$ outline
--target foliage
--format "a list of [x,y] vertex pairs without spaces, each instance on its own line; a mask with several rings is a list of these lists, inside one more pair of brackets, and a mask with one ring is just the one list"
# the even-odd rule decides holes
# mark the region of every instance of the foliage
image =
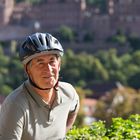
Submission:
[[22,64],[19,61],[15,53],[13,54],[16,56],[12,56],[12,53],[8,55],[5,55],[2,47],[0,47],[0,82],[1,90],[0,94],[2,94],[6,96],[15,88],[19,86],[24,79],[23,68]]
[[129,77],[128,82],[130,86],[136,88],[134,89],[139,89],[140,87],[139,78],[140,80],[140,72],[138,72],[133,75]]
[[26,2],[32,4],[36,4],[42,2],[44,0],[15,0],[16,2],[17,3],[22,2]]
[[[63,59],[62,67],[61,72],[63,75],[63,79],[68,79],[66,80],[70,82],[77,86],[80,86],[85,87],[88,81],[88,83],[89,83],[96,80],[98,82],[99,82],[101,78],[104,81],[108,80],[108,73],[101,62],[100,61],[100,60],[91,55],[87,55],[86,53],[83,53],[75,55],[71,50],[68,50],[65,55]],[[81,84],[82,82],[82,86]]]
[[80,128],[73,127],[73,129],[68,132],[67,137],[66,139],[69,140],[121,140],[125,139],[130,140],[136,140],[140,139],[140,115],[136,114],[134,115],[130,115],[128,119],[122,119],[121,117],[113,118],[112,120],[112,124],[108,127],[107,128],[104,121],[100,121],[94,122],[93,123],[91,126],[87,126]]
[[137,35],[133,34],[129,34],[123,33],[124,32],[120,29],[117,30],[119,31],[115,32],[117,33],[107,38],[107,42],[116,43],[120,45],[130,44],[129,45],[130,47],[132,52],[136,52],[136,51],[140,50],[140,46],[139,48],[140,44],[140,37]]
[[131,35],[128,37],[128,42],[129,42],[131,47],[133,50],[134,51],[140,50],[140,46],[139,48],[140,44],[140,40],[139,36]]
[[83,41],[86,42],[93,42],[94,40],[95,35],[93,34],[95,33],[89,31],[87,32],[86,32],[83,38]]
[[127,36],[120,30],[118,30],[116,34],[112,36],[107,39],[108,42],[117,43],[121,45],[124,45],[127,41]]
[[9,62],[9,57],[5,56],[3,50],[1,46],[0,51],[0,81],[1,93],[4,94],[8,94],[8,93],[10,89],[11,88],[6,86],[6,81],[5,80],[8,74],[8,69],[7,69]]
[[[71,50],[67,50],[62,60],[62,67],[60,73],[61,78],[62,76],[62,80],[69,82],[75,86],[79,86],[83,88],[85,88],[90,87],[97,83],[101,84],[105,82],[109,82],[118,81],[125,85],[129,86],[129,85],[135,88],[140,88],[139,82],[139,73],[140,65],[139,61],[140,57],[140,51],[137,51],[130,54],[127,53],[122,55],[118,55],[116,49],[111,49],[107,51],[100,51],[95,55],[84,53],[75,53]],[[10,55],[6,55],[2,52],[4,51],[1,49],[5,47],[1,47],[0,54],[0,82],[1,88],[5,85],[9,86],[9,89],[13,89],[17,87],[24,80],[25,80],[23,68],[22,64],[19,61],[16,53]],[[1,93],[3,93],[2,90]]]
[[14,89],[18,87],[25,79],[24,74],[23,66],[18,59],[18,57],[16,56],[11,56],[11,57],[8,67],[9,72],[9,76],[7,78],[7,84]]
[[107,124],[111,124],[111,118],[116,117],[128,118],[130,115],[131,114],[140,114],[138,107],[140,103],[140,96],[139,91],[132,89],[133,88],[124,87],[121,85],[120,84],[118,89],[115,89],[109,92],[104,96],[100,99],[98,101],[95,107],[96,108],[94,113],[93,116],[98,119],[101,120],[105,120]]
[[65,42],[70,42],[74,41],[74,36],[75,36],[73,31],[70,27],[63,25],[62,25],[59,30],[58,33],[59,31],[59,37],[57,37],[61,39],[59,40],[63,40]]

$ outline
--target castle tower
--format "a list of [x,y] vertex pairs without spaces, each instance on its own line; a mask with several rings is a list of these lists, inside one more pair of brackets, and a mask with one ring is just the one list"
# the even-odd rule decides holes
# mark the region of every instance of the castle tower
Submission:
[[113,15],[114,13],[114,1],[113,0],[109,0],[108,3],[108,13],[109,15]]
[[[42,27],[42,29],[46,28],[49,32],[49,29],[56,31],[60,26],[65,25],[71,27],[76,30],[77,30],[82,27],[83,22],[83,18],[84,18],[83,14],[86,8],[86,5],[85,0],[46,0],[48,1],[44,1],[44,3],[40,4],[40,9],[37,8],[39,7],[33,7],[32,12],[28,13],[27,16],[35,22],[35,26],[37,22],[38,23],[40,24],[40,30]],[[41,8],[41,13],[40,11]]]
[[1,0],[0,3],[0,26],[8,24],[10,20],[10,18],[14,8],[14,0]]

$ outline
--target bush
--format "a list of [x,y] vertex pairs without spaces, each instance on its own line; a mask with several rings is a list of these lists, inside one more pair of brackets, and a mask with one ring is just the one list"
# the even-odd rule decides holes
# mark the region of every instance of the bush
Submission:
[[104,121],[101,121],[93,122],[94,123],[90,126],[86,126],[82,128],[79,128],[73,127],[73,129],[68,132],[67,137],[66,139],[69,140],[127,140],[139,140],[140,138],[140,115],[136,114],[137,115],[132,115],[127,119],[126,120],[118,117],[119,118],[113,118],[112,120],[112,124],[108,127],[106,127],[106,125]]
[[74,34],[73,30],[69,27],[64,25],[62,25],[59,30],[60,36],[60,40],[64,41],[65,42],[73,42],[75,37]]

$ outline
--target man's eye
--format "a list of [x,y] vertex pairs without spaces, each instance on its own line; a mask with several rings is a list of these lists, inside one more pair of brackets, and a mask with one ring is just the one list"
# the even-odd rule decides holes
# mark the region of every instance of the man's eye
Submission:
[[38,62],[37,65],[43,65],[43,62]]
[[51,62],[50,60],[50,64],[55,64],[55,61],[53,59]]

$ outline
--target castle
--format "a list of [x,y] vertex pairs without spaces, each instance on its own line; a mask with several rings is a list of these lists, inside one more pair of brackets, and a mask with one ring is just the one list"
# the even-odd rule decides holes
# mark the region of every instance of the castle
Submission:
[[94,32],[95,36],[96,36],[96,40],[103,40],[108,37],[116,33],[117,30],[121,29],[124,33],[129,34],[133,34],[140,35],[140,27],[139,29],[140,21],[140,0],[106,0],[106,4],[107,10],[103,14],[98,7],[92,7],[87,5],[86,0],[45,0],[38,5],[33,6],[29,4],[25,3],[21,3],[17,4],[12,0],[1,0],[0,5],[0,40],[20,39],[29,34],[36,31],[45,31],[52,32],[58,30],[59,26],[65,25],[70,27],[80,34],[83,34],[85,31]]

